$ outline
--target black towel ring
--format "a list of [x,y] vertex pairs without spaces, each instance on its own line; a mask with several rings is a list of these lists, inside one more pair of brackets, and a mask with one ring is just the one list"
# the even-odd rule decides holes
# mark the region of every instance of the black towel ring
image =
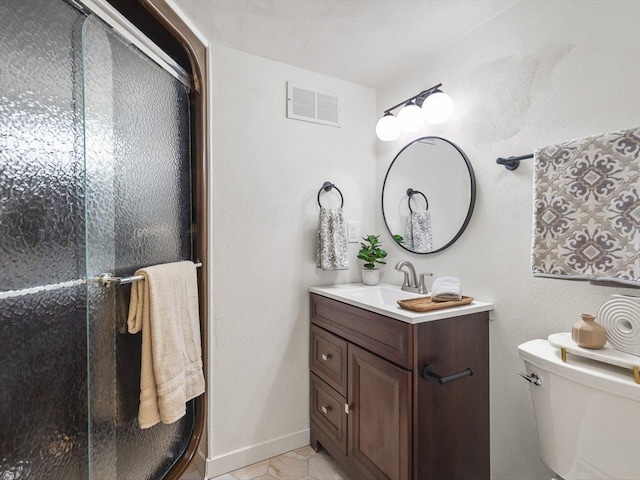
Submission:
[[428,200],[424,193],[421,192],[417,190],[412,190],[414,189],[411,188],[407,189],[408,202],[408,206],[411,213],[413,213],[413,211],[410,204],[413,194],[417,194],[421,195],[424,199],[426,203],[426,210],[430,209],[429,208],[429,205]]
[[322,187],[318,192],[317,198],[318,204],[321,208],[322,206],[320,202],[320,196],[323,191],[328,192],[334,189],[340,194],[341,199],[341,203],[340,207],[342,208],[344,205],[344,198],[340,190],[333,183],[326,181],[323,185]]

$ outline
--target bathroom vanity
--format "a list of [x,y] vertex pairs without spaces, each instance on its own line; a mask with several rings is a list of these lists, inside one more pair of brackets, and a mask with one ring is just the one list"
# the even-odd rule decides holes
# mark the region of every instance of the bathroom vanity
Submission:
[[316,450],[323,448],[355,479],[426,480],[468,480],[489,478],[489,382],[488,323],[491,304],[475,301],[469,305],[426,313],[416,313],[400,309],[394,302],[418,296],[384,284],[374,287],[353,284],[311,288],[310,408],[311,412],[311,446]]

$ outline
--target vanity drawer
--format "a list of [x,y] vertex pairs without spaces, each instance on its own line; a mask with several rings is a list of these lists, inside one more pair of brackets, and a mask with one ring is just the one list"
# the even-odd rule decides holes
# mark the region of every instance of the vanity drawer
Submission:
[[315,324],[393,362],[406,369],[411,369],[413,357],[412,344],[412,330],[410,324],[387,317],[362,309],[316,294],[311,294],[311,322]]
[[311,406],[311,420],[327,435],[328,435],[345,455],[347,452],[347,443],[346,439],[347,429],[347,415],[345,412],[346,399],[334,390],[315,375],[311,373],[311,394],[310,398]]
[[342,395],[346,397],[347,391],[347,342],[340,338],[314,325],[311,325],[311,344],[310,349],[311,357],[310,359],[311,371],[317,375]]

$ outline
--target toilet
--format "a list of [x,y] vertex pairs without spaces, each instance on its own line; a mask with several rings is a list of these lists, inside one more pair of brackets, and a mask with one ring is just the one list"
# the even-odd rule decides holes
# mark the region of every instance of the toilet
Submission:
[[529,381],[539,438],[541,458],[557,475],[566,480],[582,479],[587,480],[611,479],[616,480],[636,480],[640,479],[640,385],[636,384],[632,371],[569,354],[566,363],[562,362],[560,350],[550,345],[547,340],[533,340],[518,346],[519,355],[524,361],[527,372],[520,375]]

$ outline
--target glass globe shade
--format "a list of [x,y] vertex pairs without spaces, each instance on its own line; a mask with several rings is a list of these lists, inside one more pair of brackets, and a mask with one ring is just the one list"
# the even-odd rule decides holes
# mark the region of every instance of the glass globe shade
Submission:
[[453,101],[448,95],[442,92],[436,92],[436,93],[429,95],[425,100],[422,106],[422,111],[425,121],[430,124],[436,124],[445,122],[450,118],[453,112]]
[[395,140],[399,137],[401,132],[399,123],[397,118],[391,113],[387,113],[377,122],[376,129],[376,134],[379,139],[383,141],[391,141]]
[[424,121],[422,111],[415,103],[410,102],[400,110],[397,117],[402,131],[409,133],[418,131],[424,125]]

